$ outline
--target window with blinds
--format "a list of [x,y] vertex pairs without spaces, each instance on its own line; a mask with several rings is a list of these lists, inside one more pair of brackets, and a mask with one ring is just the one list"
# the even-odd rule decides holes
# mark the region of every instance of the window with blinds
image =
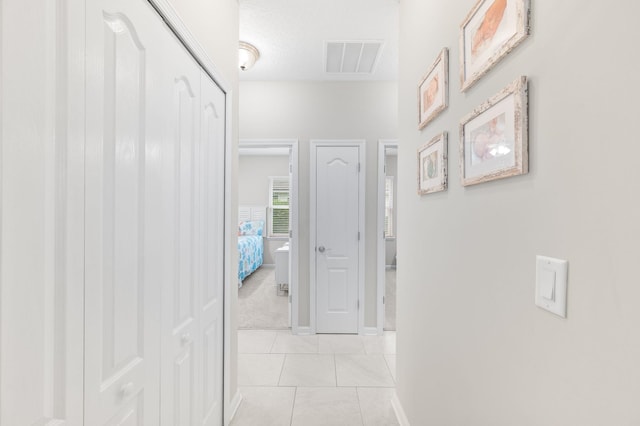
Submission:
[[289,176],[283,177],[270,177],[269,180],[269,236],[274,237],[289,237],[289,219],[290,181]]
[[393,202],[394,198],[394,176],[387,176],[385,179],[385,212],[384,233],[386,238],[394,237],[394,229],[393,222],[394,206]]

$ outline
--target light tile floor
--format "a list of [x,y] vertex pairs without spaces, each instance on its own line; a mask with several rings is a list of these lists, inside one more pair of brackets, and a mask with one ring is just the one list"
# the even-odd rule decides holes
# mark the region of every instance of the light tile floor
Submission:
[[243,400],[232,422],[231,426],[330,426],[334,425],[355,426],[399,426],[391,406],[391,400],[395,392],[395,332],[385,332],[383,336],[329,335],[295,336],[288,331],[238,330],[238,381]]

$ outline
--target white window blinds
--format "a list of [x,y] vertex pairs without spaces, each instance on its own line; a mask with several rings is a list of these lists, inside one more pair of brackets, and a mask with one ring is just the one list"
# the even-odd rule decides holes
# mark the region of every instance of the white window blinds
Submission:
[[283,177],[269,177],[269,194],[269,236],[276,237],[280,237],[289,236],[289,218],[290,180],[288,176]]

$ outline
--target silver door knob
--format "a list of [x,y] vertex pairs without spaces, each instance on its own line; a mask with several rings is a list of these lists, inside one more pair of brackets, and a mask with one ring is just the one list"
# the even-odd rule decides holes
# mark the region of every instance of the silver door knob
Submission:
[[319,248],[318,246],[318,250],[320,253],[324,253],[325,252],[325,248],[324,246],[320,246]]

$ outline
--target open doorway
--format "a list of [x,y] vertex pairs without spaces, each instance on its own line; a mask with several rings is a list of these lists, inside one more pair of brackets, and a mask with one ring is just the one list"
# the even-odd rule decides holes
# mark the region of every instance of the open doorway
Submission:
[[378,331],[380,335],[384,331],[396,331],[396,294],[397,282],[396,277],[397,267],[396,258],[397,236],[397,158],[398,143],[394,140],[380,140],[378,152],[378,228],[379,232],[378,257]]
[[[239,270],[238,309],[238,329],[280,329],[297,328],[297,306],[292,295],[297,291],[298,257],[297,219],[298,215],[297,194],[297,140],[241,140],[239,146],[238,189],[239,212],[238,243]],[[252,248],[257,243],[260,248]]]

